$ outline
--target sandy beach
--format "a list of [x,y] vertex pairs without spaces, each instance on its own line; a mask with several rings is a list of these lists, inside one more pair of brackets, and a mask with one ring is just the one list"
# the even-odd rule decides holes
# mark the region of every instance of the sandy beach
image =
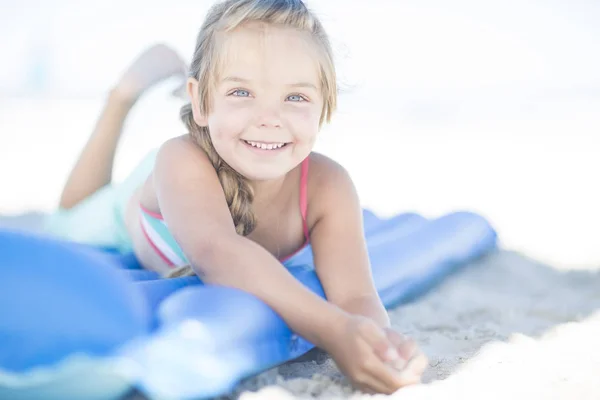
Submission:
[[321,353],[313,354],[313,359],[283,366],[245,382],[241,389],[241,400],[310,398],[329,399],[356,399],[387,398],[396,400],[447,399],[473,400],[478,399],[597,399],[600,393],[600,344],[598,338],[600,334],[600,268],[574,271],[561,271],[509,251],[500,251],[474,264],[418,301],[391,311],[393,325],[416,339],[430,358],[430,363],[421,385],[405,388],[390,396],[372,396],[353,392],[330,359]]

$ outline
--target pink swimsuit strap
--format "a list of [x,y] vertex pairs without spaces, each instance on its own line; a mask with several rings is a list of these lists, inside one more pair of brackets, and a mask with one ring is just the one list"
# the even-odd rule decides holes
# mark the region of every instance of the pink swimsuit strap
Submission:
[[310,241],[310,237],[309,232],[307,221],[308,195],[308,190],[307,186],[308,182],[308,178],[309,158],[308,157],[301,163],[300,195],[300,209],[302,217],[303,229],[305,238],[305,242],[301,247],[291,254],[285,257],[280,259],[281,262],[284,262],[291,258],[302,250],[307,247]]
[[305,238],[307,243],[309,240],[309,234],[307,220],[308,197],[307,199],[308,192],[308,187],[307,189],[308,180],[309,156],[301,163],[301,171],[300,194],[300,204],[301,212],[303,223],[303,229]]

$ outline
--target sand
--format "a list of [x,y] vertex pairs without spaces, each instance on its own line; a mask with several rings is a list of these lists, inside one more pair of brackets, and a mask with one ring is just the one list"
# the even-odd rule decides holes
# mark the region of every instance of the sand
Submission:
[[478,261],[417,301],[390,311],[393,325],[416,339],[430,360],[422,385],[402,389],[390,396],[371,396],[352,391],[347,381],[340,375],[332,361],[323,353],[312,354],[312,359],[284,365],[245,382],[236,395],[242,400],[312,398],[329,399],[344,398],[434,399],[596,399],[600,398],[600,269],[561,271],[526,258],[514,252],[503,250]]

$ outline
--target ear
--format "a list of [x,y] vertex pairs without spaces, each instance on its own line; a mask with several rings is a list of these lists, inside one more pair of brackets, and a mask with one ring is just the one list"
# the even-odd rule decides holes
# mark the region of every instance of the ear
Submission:
[[198,86],[199,85],[198,81],[194,78],[189,78],[186,84],[187,93],[191,101],[193,116],[194,120],[198,126],[204,127],[208,126],[208,119],[206,115],[202,115],[200,111],[200,102]]

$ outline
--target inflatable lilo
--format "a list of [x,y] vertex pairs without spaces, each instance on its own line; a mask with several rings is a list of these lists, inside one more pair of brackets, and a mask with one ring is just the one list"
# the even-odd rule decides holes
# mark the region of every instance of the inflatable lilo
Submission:
[[[0,231],[0,399],[116,399],[134,387],[152,398],[201,398],[227,394],[242,379],[302,355],[312,348],[311,344],[294,334],[277,314],[254,296],[236,289],[205,285],[196,277],[161,279],[153,272],[141,270],[134,258],[91,247],[8,230]],[[386,308],[412,300],[467,263],[496,248],[496,233],[487,221],[473,213],[454,213],[431,221],[416,214],[403,214],[390,219],[380,219],[370,212],[364,211],[365,231],[376,286]],[[295,277],[314,292],[325,296],[312,266],[312,250],[308,247],[285,263]]]

